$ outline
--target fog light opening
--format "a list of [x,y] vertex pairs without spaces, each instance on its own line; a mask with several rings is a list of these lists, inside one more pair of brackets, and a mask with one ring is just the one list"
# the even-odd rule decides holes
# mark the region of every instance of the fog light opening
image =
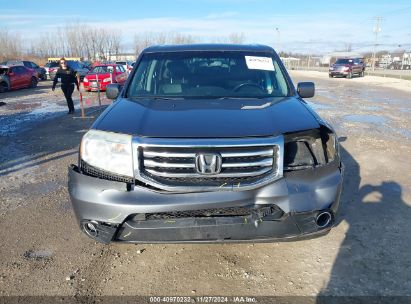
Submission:
[[326,211],[327,212],[322,212],[318,215],[316,219],[316,223],[319,228],[323,228],[329,225],[332,219],[332,216],[330,212]]
[[84,223],[83,227],[85,232],[90,236],[94,238],[97,237],[98,233],[98,231],[97,227],[98,223],[94,221],[89,221],[85,223]]

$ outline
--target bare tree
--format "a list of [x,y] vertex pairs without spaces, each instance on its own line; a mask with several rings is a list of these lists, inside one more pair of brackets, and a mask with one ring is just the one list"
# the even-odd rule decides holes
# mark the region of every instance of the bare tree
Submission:
[[228,37],[228,42],[236,44],[240,44],[244,43],[245,39],[245,37],[244,33],[230,33]]
[[6,28],[2,28],[4,29],[0,29],[0,58],[1,60],[10,59],[14,59],[20,57],[22,53],[23,44],[20,35],[17,33],[11,32]]
[[228,43],[241,44],[245,42],[246,38],[244,34],[245,33],[238,33],[232,32],[234,33],[231,33],[227,36],[215,36],[211,38],[211,42],[214,43]]
[[190,35],[183,34],[178,32],[145,32],[141,34],[136,34],[134,37],[134,49],[137,55],[141,53],[142,50],[152,45],[171,44],[188,44],[195,43],[196,39]]
[[108,59],[110,60],[112,55],[116,56],[120,53],[121,49],[121,32],[115,30],[111,30],[107,32],[106,39],[106,43],[107,49],[106,53],[108,54]]

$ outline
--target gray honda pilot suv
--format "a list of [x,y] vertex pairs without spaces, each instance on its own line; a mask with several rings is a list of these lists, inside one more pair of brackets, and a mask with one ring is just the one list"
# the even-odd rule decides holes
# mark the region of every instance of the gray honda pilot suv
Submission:
[[116,242],[217,242],[274,240],[322,235],[331,230],[339,204],[343,175],[337,138],[333,128],[313,111],[302,98],[314,96],[314,84],[310,82],[299,83],[296,90],[279,57],[271,47],[259,45],[234,45],[200,44],[191,45],[153,46],[143,50],[124,88],[116,84],[108,85],[106,96],[116,100],[101,115],[81,140],[78,164],[69,167],[69,191],[73,208],[81,229],[90,237],[103,243]]

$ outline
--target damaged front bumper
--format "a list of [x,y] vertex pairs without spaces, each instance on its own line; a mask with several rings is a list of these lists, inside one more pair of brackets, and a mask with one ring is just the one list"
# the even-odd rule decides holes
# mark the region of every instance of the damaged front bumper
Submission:
[[114,241],[148,243],[168,242],[228,242],[276,240],[314,236],[328,232],[332,226],[338,209],[342,187],[343,167],[338,160],[323,166],[305,170],[285,172],[284,177],[272,183],[253,190],[241,191],[224,191],[189,193],[178,193],[162,192],[139,186],[128,187],[126,183],[105,180],[83,174],[74,165],[69,168],[69,193],[75,214],[82,231],[99,242],[108,243]]

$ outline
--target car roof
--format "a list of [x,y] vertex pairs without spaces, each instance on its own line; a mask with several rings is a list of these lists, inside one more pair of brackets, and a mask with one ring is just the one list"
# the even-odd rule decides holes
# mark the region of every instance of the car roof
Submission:
[[7,60],[9,61],[5,61],[7,66],[24,66],[23,61],[17,60]]
[[143,50],[143,53],[166,52],[196,51],[243,51],[266,52],[270,52],[274,53],[274,49],[270,47],[265,45],[253,44],[244,45],[240,44],[183,44],[181,45],[159,45],[151,46]]

